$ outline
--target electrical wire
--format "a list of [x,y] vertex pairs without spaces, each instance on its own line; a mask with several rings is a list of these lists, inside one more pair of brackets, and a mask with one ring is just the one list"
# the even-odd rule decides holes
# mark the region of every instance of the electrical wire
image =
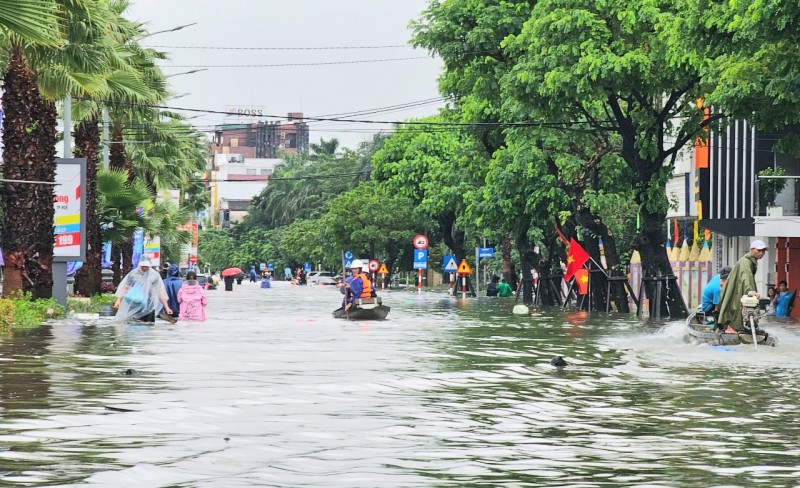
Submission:
[[219,65],[175,65],[163,66],[164,69],[177,68],[203,68],[207,69],[214,68],[254,68],[277,67],[321,66],[332,65],[346,65],[359,64],[380,63],[411,60],[424,59],[434,60],[435,58],[428,56],[417,56],[413,57],[389,58],[380,59],[343,61],[318,62],[292,63],[258,64],[241,64]]
[[407,45],[389,45],[367,46],[332,46],[288,47],[235,47],[213,46],[193,46],[157,45],[149,47],[161,49],[182,49],[205,50],[241,50],[250,51],[254,50],[271,51],[280,51],[285,50],[289,51],[298,50],[350,50],[373,49],[408,48],[413,48],[413,46]]

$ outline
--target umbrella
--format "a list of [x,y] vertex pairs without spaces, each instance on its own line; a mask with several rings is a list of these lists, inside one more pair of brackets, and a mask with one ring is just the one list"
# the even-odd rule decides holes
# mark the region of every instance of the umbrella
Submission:
[[232,267],[234,268],[228,268],[222,271],[222,273],[221,273],[223,277],[235,276],[239,274],[243,274],[242,270],[241,269],[237,267]]

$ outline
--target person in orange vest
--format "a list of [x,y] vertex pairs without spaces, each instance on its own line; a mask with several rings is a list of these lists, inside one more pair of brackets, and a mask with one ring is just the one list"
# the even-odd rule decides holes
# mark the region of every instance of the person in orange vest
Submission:
[[364,265],[360,260],[356,259],[351,263],[351,270],[353,274],[353,278],[350,284],[350,291],[347,297],[347,302],[345,310],[349,310],[352,306],[355,300],[361,298],[370,298],[375,296],[372,284],[367,273],[363,272]]

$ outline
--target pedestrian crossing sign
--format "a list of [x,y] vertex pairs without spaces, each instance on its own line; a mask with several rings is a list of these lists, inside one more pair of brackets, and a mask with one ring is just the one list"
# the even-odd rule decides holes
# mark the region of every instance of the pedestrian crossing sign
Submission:
[[456,272],[458,268],[457,262],[456,261],[456,257],[453,255],[448,255],[444,257],[444,263],[443,270],[446,272]]
[[457,272],[460,275],[470,275],[472,272],[472,270],[468,263],[466,259],[462,259],[458,267]]
[[385,263],[382,263],[379,270],[378,269],[378,274],[388,274],[389,272]]

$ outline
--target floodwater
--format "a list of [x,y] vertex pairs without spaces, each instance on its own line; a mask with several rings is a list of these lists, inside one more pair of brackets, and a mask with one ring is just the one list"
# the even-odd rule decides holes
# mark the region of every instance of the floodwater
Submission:
[[[208,322],[150,326],[66,321],[0,338],[0,486],[197,487],[307,486],[336,487],[524,486],[583,487],[632,486],[798,486],[800,478],[800,386],[800,330],[791,322],[767,327],[780,340],[778,348],[715,348],[685,343],[681,323],[654,325],[623,317],[558,311],[513,318],[513,300],[481,299],[463,302],[435,293],[387,292],[382,295],[392,310],[386,322],[346,322],[329,316],[341,298],[335,288],[293,287],[281,282],[267,291],[246,282],[230,292],[211,290]],[[549,364],[559,354],[570,364],[561,370]]]

